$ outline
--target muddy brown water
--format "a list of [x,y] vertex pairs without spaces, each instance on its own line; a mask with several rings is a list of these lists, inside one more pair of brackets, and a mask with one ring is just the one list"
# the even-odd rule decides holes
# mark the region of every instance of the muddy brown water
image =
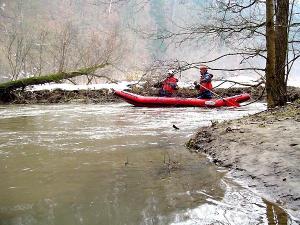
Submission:
[[[0,106],[0,224],[32,225],[37,224],[81,224],[88,225],[101,224],[105,225],[164,224],[293,224],[293,220],[281,208],[268,202],[247,189],[240,186],[226,176],[226,171],[213,165],[206,156],[199,154],[195,155],[188,152],[184,144],[196,131],[199,126],[207,125],[214,121],[237,118],[266,109],[263,104],[254,104],[238,109],[165,108],[140,108],[132,107],[125,103],[92,105],[71,104],[65,105],[19,105]],[[173,129],[174,124],[180,129]]]

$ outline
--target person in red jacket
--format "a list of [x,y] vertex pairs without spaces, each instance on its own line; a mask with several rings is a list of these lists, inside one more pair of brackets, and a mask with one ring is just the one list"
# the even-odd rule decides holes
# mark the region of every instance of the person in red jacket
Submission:
[[160,96],[171,97],[178,88],[177,84],[178,80],[178,79],[174,77],[175,73],[175,71],[174,70],[170,70],[169,69],[168,74],[167,78],[162,82],[161,90],[160,88],[159,94]]
[[195,88],[199,91],[199,95],[198,93],[197,98],[204,99],[211,99],[212,97],[212,93],[211,91],[213,87],[211,82],[212,80],[213,75],[209,73],[208,72],[208,67],[204,65],[203,65],[201,66],[200,67],[200,75],[201,73],[200,79],[200,83],[194,82]]

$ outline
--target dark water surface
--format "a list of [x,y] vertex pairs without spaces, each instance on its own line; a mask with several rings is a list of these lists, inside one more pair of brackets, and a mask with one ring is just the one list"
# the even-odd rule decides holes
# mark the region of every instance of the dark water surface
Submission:
[[[241,187],[225,176],[226,172],[210,163],[206,156],[189,153],[183,144],[196,132],[198,127],[210,124],[212,120],[217,121],[236,118],[265,109],[263,104],[252,105],[238,109],[161,108],[135,108],[127,104],[87,105],[46,105],[0,106],[0,224],[16,224],[20,225],[51,224],[117,225],[154,224],[293,224],[283,210],[273,205],[246,189]],[[175,130],[173,124],[180,128]]]

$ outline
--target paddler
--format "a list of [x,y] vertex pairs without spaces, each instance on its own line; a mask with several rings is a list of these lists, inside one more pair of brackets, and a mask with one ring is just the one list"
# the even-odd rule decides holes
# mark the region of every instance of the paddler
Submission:
[[199,83],[195,81],[194,83],[195,87],[199,92],[197,96],[197,98],[202,99],[211,99],[212,97],[212,92],[211,92],[213,87],[211,82],[212,80],[213,75],[209,73],[208,72],[208,68],[206,65],[202,65],[199,67],[200,73],[200,83]]
[[177,86],[178,79],[174,77],[175,73],[175,70],[171,69],[167,71],[167,77],[162,83],[161,90],[160,88],[159,95],[162,96],[166,97],[170,97],[176,92],[174,91],[178,90],[178,84]]

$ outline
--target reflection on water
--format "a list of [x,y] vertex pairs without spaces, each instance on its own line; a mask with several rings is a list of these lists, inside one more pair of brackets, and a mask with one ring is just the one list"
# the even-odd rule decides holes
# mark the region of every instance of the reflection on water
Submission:
[[[252,105],[238,109],[160,108],[151,109],[131,107],[127,104],[107,105],[87,105],[9,106],[0,108],[0,217],[0,224],[152,224],[282,224],[273,219],[278,214],[280,219],[288,218],[283,210],[274,210],[274,206],[247,190],[237,185],[224,176],[225,172],[220,171],[203,156],[190,154],[183,145],[199,126],[211,124],[211,120],[230,119],[257,112],[265,108],[262,104]],[[174,123],[180,130],[172,128]]]
[[288,219],[289,219],[287,215],[281,208],[276,205],[272,204],[269,202],[265,200],[264,201],[267,206],[267,212],[268,224],[271,225],[275,224],[274,225],[278,224],[283,225],[287,225],[288,223]]
[[[212,196],[208,196],[205,203],[195,208],[187,210],[181,215],[189,218],[185,221],[183,221],[177,222],[171,223],[175,225],[208,224],[258,224],[279,225],[283,225],[287,224],[287,220],[288,218],[286,212],[277,206],[259,197],[245,189],[242,189],[234,184],[230,180],[223,178],[221,182],[223,183],[223,188],[225,191],[224,195],[221,201],[216,200]],[[289,224],[298,224],[292,221],[291,220]]]

